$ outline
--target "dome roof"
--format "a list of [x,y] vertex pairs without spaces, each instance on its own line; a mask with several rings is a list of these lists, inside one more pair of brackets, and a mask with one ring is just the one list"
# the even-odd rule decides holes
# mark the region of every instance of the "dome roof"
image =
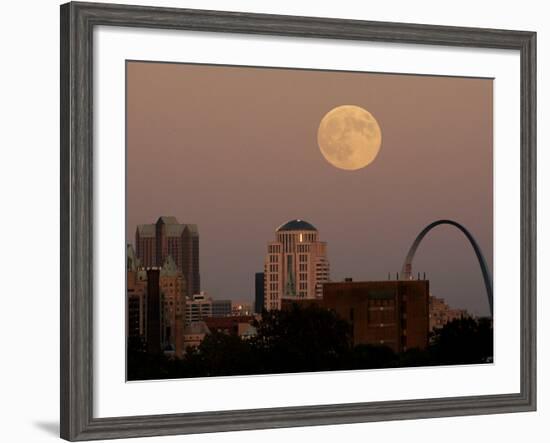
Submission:
[[294,219],[296,220],[291,220],[283,224],[277,228],[276,232],[283,231],[318,231],[313,225],[306,221],[298,219]]

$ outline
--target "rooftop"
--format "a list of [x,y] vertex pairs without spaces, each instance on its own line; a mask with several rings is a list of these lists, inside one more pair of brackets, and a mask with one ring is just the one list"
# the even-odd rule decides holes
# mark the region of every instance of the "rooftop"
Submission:
[[199,321],[195,322],[192,322],[187,325],[184,330],[184,334],[186,335],[205,334],[209,334],[210,332],[209,328],[208,327],[204,321]]
[[296,220],[291,220],[283,224],[276,229],[277,232],[284,231],[318,231],[313,225],[306,221],[298,219],[294,219]]
[[137,230],[141,238],[145,237],[154,238],[155,236],[155,225],[153,224],[142,224],[137,226]]
[[161,216],[157,221],[157,223],[161,222],[168,225],[175,224],[179,224],[178,220],[173,216]]

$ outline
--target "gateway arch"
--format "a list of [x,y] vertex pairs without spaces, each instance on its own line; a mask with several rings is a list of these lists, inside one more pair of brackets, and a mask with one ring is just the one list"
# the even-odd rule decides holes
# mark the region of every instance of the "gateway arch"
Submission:
[[491,318],[493,315],[493,293],[492,278],[485,259],[479,246],[475,239],[467,229],[459,223],[452,220],[443,220],[445,219],[432,222],[420,232],[411,246],[403,264],[401,275],[401,279],[408,280],[412,278],[412,262],[417,249],[421,242],[428,232],[437,226],[442,225],[450,225],[459,229],[466,237],[469,241],[477,257],[481,270],[486,290],[490,310]]

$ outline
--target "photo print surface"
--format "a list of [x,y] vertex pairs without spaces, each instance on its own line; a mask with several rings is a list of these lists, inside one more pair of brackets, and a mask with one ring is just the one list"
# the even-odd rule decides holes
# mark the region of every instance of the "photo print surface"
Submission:
[[126,186],[127,314],[127,380],[140,380],[466,364],[492,364],[493,354],[492,281],[493,245],[493,79],[477,78],[130,61],[126,63],[127,155]]

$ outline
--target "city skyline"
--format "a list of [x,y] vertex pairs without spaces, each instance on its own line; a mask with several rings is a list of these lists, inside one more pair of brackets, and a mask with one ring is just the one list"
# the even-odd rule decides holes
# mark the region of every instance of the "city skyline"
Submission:
[[[254,273],[254,296],[250,299],[242,300],[236,303],[250,303],[256,313],[261,313],[262,308],[280,310],[285,301],[296,300],[319,300],[323,298],[323,284],[328,283],[341,283],[352,282],[353,278],[348,277],[338,282],[330,279],[330,265],[327,256],[327,243],[319,241],[317,228],[305,220],[288,220],[275,230],[278,239],[268,242],[263,271]],[[185,268],[178,264],[172,257],[171,252],[183,253],[181,246],[173,241],[179,239],[177,235],[170,241],[166,242],[164,254],[159,254],[160,266],[157,262],[144,265],[147,260],[152,261],[151,257],[139,257],[134,246],[142,242],[140,235],[145,227],[172,224],[172,231],[177,227],[179,234],[186,231],[186,225],[182,224],[173,216],[160,216],[155,224],[136,226],[135,244],[127,243],[127,268],[144,273],[150,269],[159,269],[162,275],[174,276],[176,271],[183,276],[184,299],[193,304],[197,300],[210,300],[212,307],[207,317],[225,316],[232,312],[231,305],[235,303],[235,299],[217,298],[203,290],[190,291],[183,272]],[[446,304],[444,298],[435,296],[430,293],[431,297],[451,319],[471,316],[466,309],[452,308]],[[429,281],[424,272],[422,278],[420,271],[417,278],[414,272],[400,271],[394,276],[388,273],[387,281]],[[197,239],[193,253],[198,255],[198,242],[199,234],[197,225],[192,225],[193,234]],[[155,250],[156,239],[149,235],[152,240],[150,249]],[[261,295],[258,291],[259,276],[261,276]],[[371,283],[385,283],[383,279],[371,281]],[[292,255],[292,260],[288,264],[288,255]],[[134,292],[134,284],[128,286]],[[430,320],[430,329],[434,328]],[[155,255],[149,250],[149,255]]]
[[[477,238],[492,270],[492,80],[485,79],[445,78],[398,75],[140,63],[128,64],[128,169],[127,240],[131,240],[136,226],[162,215],[174,215],[182,223],[198,224],[201,237],[201,287],[215,298],[252,299],[254,292],[254,273],[262,271],[266,245],[278,225],[292,219],[303,219],[313,223],[328,246],[332,280],[383,280],[399,271],[409,246],[423,226],[439,218],[453,218],[465,225]],[[450,304],[482,315],[488,313],[482,278],[474,254],[459,233],[442,226],[433,232],[418,251],[414,270],[427,273],[433,295],[444,298]],[[332,107],[350,102],[367,107],[379,121],[385,136],[377,159],[366,169],[352,173],[329,167],[320,154],[314,137],[321,117]]]
[[[175,368],[179,378],[194,374],[213,375],[212,371],[228,374],[239,374],[243,371],[287,371],[350,367],[377,367],[381,362],[367,350],[374,346],[384,353],[386,366],[400,365],[439,364],[447,360],[441,356],[441,337],[454,328],[481,329],[475,333],[483,343],[477,350],[454,353],[452,360],[458,363],[475,361],[486,363],[492,361],[492,304],[490,318],[474,318],[464,309],[451,308],[444,300],[430,295],[430,281],[424,277],[415,280],[410,271],[417,238],[403,268],[395,280],[377,281],[353,281],[352,277],[339,282],[331,281],[326,242],[322,241],[315,226],[302,219],[290,220],[276,228],[276,239],[268,242],[263,274],[254,273],[255,289],[254,303],[231,300],[215,300],[203,291],[189,292],[190,280],[199,283],[199,231],[197,225],[180,224],[175,216],[159,216],[157,223],[137,225],[135,239],[139,252],[127,243],[127,330],[128,358],[153,357],[180,361]],[[250,362],[220,364],[219,353],[232,354],[232,345],[241,352],[266,353],[287,353],[286,369],[281,369],[273,362],[255,367],[255,356]],[[291,342],[296,335],[313,337],[312,332],[316,339],[329,343],[328,354],[319,353],[303,361],[303,351],[296,355],[296,347]],[[129,366],[127,374],[130,379],[167,376],[166,369],[153,366],[148,369],[134,360]],[[429,225],[418,238],[438,223],[457,224],[443,219]],[[472,246],[478,248],[475,239],[466,231]],[[459,341],[464,340],[468,333],[461,331]],[[404,358],[411,352],[416,356],[412,359]],[[453,346],[465,347],[464,341]],[[208,355],[217,357],[210,363]]]

